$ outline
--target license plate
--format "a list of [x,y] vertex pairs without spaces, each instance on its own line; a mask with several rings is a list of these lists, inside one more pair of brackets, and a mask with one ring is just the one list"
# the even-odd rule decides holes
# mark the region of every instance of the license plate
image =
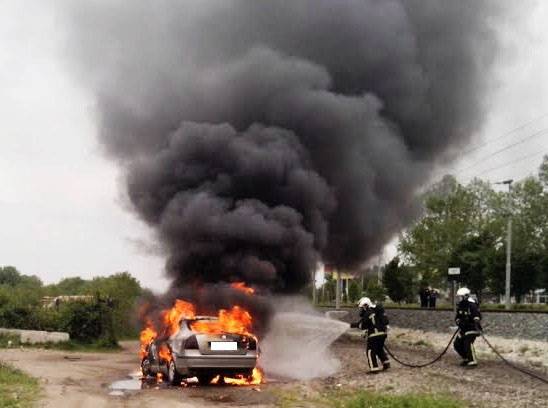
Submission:
[[212,341],[210,347],[212,351],[237,351],[237,342],[230,342],[226,341],[222,342],[218,342]]

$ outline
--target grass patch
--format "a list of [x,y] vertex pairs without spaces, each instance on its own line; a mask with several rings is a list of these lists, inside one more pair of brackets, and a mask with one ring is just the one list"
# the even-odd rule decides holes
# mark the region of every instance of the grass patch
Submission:
[[19,336],[5,333],[0,333],[0,348],[17,348],[22,347],[69,351],[86,352],[102,352],[117,351],[121,349],[120,345],[118,343],[114,343],[107,341],[99,340],[92,342],[82,342],[71,340],[67,342],[53,343],[45,343],[31,344],[21,343]]
[[20,344],[20,337],[17,335],[6,333],[0,333],[0,348],[18,347]]
[[276,405],[282,408],[289,408],[297,406],[302,406],[303,398],[301,394],[295,390],[277,390],[273,390],[274,395],[276,395],[277,399]]
[[[386,394],[361,390],[352,392],[347,390],[332,390],[309,397],[303,397],[303,394],[294,389],[292,390],[279,390],[276,393],[278,398],[277,405],[282,408],[297,407],[352,408],[459,408],[463,406],[463,401],[458,400],[445,395],[427,394],[408,394],[398,395]],[[386,390],[391,391],[388,387]]]
[[37,397],[39,388],[37,380],[10,366],[0,362],[0,407],[5,408],[24,408],[32,406]]
[[320,404],[327,407],[342,408],[367,408],[371,407],[380,408],[458,408],[462,406],[462,402],[446,396],[422,394],[386,395],[363,391],[359,391],[355,393],[347,393],[343,392],[329,393],[320,399]]

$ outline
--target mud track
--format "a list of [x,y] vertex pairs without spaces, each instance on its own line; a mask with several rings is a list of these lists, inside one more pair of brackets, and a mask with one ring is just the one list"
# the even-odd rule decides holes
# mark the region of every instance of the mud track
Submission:
[[[186,387],[169,387],[164,384],[144,383],[143,389],[108,395],[113,392],[109,387],[113,382],[125,379],[138,368],[136,342],[123,342],[123,351],[112,353],[79,353],[34,349],[22,349],[0,350],[0,359],[7,362],[40,379],[43,390],[38,407],[141,407],[145,406],[180,407],[256,406],[269,407],[276,406],[279,396],[287,391],[298,394],[305,399],[330,389],[356,390],[361,389],[391,393],[422,392],[448,394],[468,402],[468,406],[479,407],[547,407],[548,387],[509,369],[501,362],[484,357],[479,368],[472,370],[465,370],[458,366],[457,356],[450,352],[439,364],[423,369],[407,369],[393,362],[391,370],[377,375],[368,375],[361,340],[354,338],[346,337],[333,345],[333,349],[342,361],[342,367],[339,373],[332,377],[307,381],[276,380],[260,386],[236,387],[232,386]],[[434,350],[421,344],[417,345],[392,339],[392,351],[407,361],[423,361],[434,355],[439,345],[433,345]],[[315,406],[304,402],[301,406]]]

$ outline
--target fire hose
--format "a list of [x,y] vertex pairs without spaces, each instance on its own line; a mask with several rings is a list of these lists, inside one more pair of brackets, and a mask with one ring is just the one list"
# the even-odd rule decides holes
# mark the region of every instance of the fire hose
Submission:
[[391,352],[389,348],[385,344],[384,348],[388,355],[397,362],[402,365],[411,368],[421,368],[426,367],[435,363],[441,359],[447,352],[459,330],[457,329],[452,336],[444,350],[433,360],[426,363],[418,364],[406,363],[400,360]]
[[540,375],[533,372],[520,367],[512,363],[502,356],[490,342],[486,338],[482,332],[479,333],[488,346],[502,361],[510,367],[518,371],[531,377],[535,378],[544,383],[548,385],[548,379]]
[[[511,368],[538,380],[544,383],[548,384],[548,379],[542,376],[531,371],[525,369],[514,364],[502,356],[498,351],[487,339],[482,331],[480,331],[480,335],[487,345],[495,354],[498,357],[507,365]],[[447,352],[456,335],[457,335],[460,329],[457,329],[449,341],[447,345],[440,355],[439,355],[433,360],[426,363],[418,364],[407,363],[402,361],[395,356],[385,344],[384,349],[390,357],[400,364],[406,367],[413,368],[421,368],[426,367],[435,363],[441,359]]]

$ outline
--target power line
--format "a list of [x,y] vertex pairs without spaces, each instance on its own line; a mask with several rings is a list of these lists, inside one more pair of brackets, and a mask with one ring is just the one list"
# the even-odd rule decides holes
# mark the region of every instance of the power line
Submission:
[[472,179],[491,172],[511,165],[522,161],[535,156],[547,154],[547,152],[546,151],[542,151],[538,152],[538,151],[531,154],[526,155],[519,158],[503,164],[486,170],[479,173],[472,177],[470,178]]
[[482,158],[473,164],[464,168],[459,171],[455,173],[457,175],[467,171],[477,166],[478,165],[484,163],[488,159],[510,149],[531,139],[548,133],[548,128],[544,128],[539,131],[525,137],[516,142],[513,143],[490,154]]
[[484,142],[461,153],[462,155],[466,155],[488,145],[493,142],[501,139],[527,127],[532,124],[540,120],[548,117],[548,111],[546,113],[520,125],[508,131],[497,137],[488,140]]

